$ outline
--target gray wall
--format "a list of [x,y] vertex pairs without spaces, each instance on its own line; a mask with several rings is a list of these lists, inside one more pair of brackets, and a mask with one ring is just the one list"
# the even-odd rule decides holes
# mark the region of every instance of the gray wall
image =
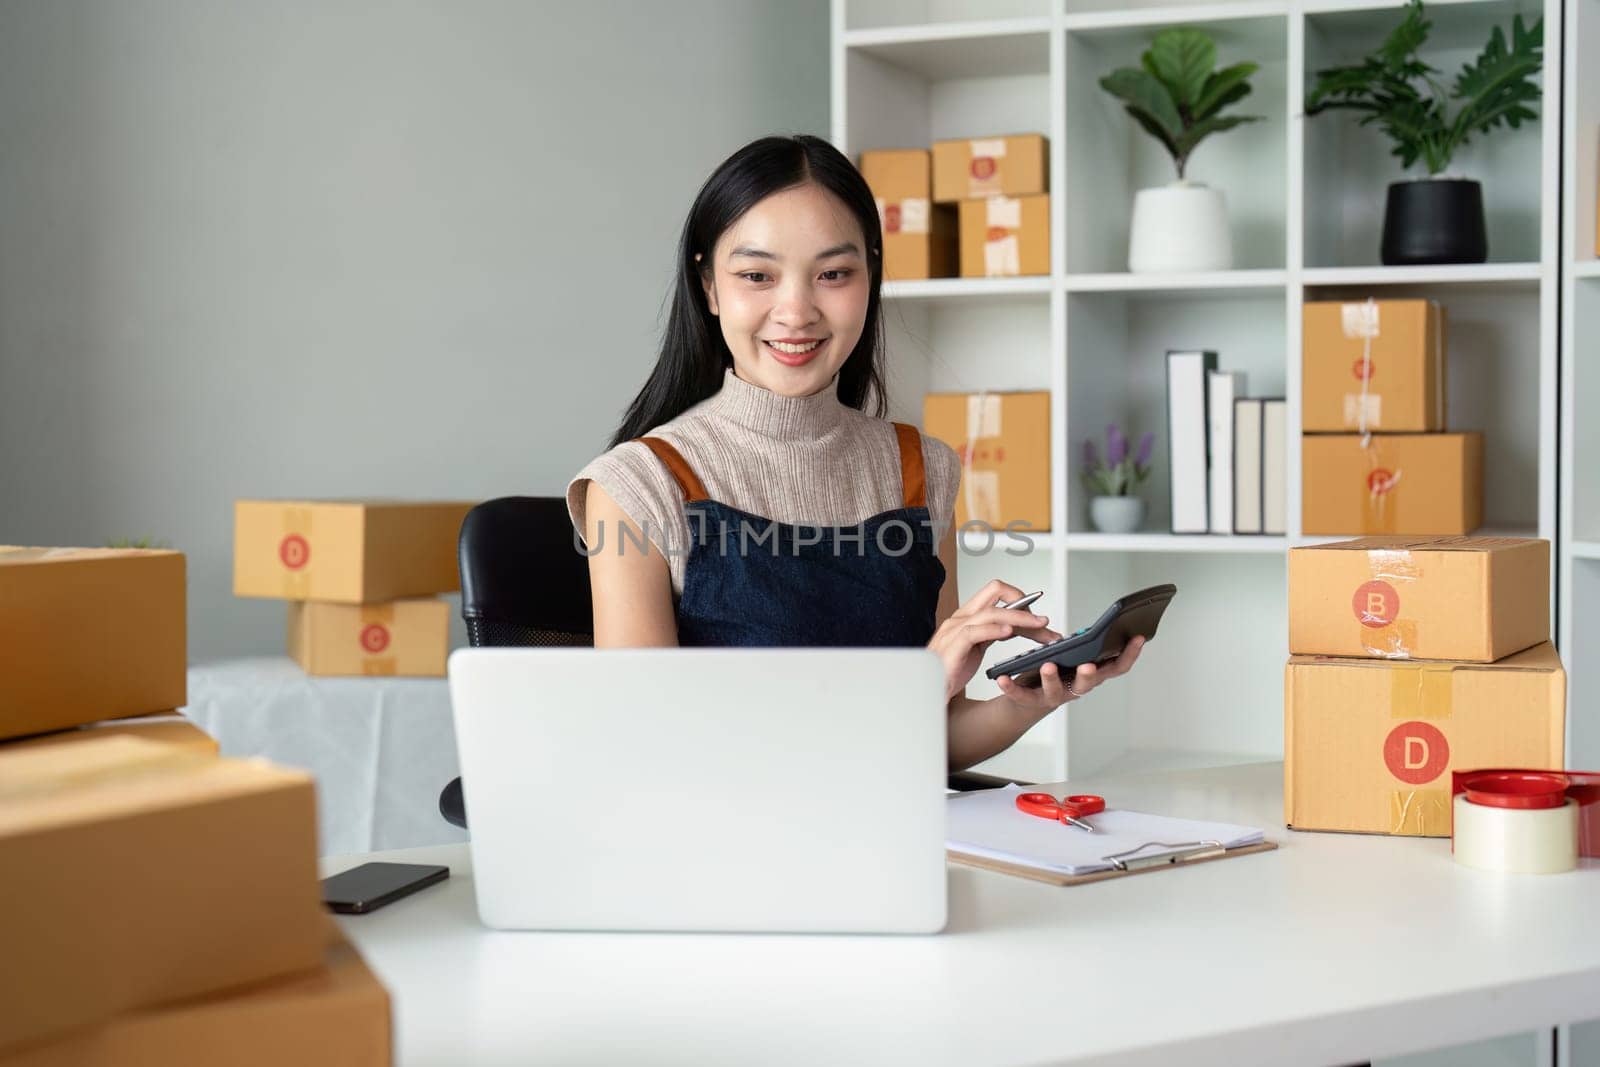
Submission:
[[480,499],[508,493],[555,493],[602,445],[651,364],[679,227],[699,183],[732,150],[766,132],[828,133],[827,0],[585,0],[581,3],[33,0],[0,6],[0,543],[87,544],[148,535],[189,553],[191,660],[282,652],[283,605],[231,598],[231,501],[240,496],[400,495]]

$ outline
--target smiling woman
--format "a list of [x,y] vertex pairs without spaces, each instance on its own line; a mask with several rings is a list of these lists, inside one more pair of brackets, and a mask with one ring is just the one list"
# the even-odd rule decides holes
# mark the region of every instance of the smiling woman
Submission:
[[881,229],[873,196],[854,166],[825,140],[799,136],[762,138],[718,166],[694,201],[680,241],[671,307],[659,359],[605,452],[569,482],[567,505],[588,549],[596,646],[927,646],[945,664],[950,767],[965,768],[1003,750],[1052,709],[1133,665],[1137,644],[1107,668],[1085,665],[1069,683],[1048,666],[1036,690],[1000,679],[1001,697],[971,701],[963,692],[991,642],[1021,635],[1054,641],[1045,617],[995,604],[1023,596],[1018,588],[992,580],[964,604],[957,601],[954,507],[961,466],[953,450],[909,425],[884,420]]

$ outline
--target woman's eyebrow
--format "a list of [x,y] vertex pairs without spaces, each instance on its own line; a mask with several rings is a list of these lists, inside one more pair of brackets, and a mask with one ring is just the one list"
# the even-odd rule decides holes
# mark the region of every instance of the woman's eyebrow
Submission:
[[[779,257],[770,252],[749,246],[740,246],[733,249],[730,254],[730,258],[746,257],[777,261]],[[838,255],[847,254],[860,255],[860,249],[852,242],[844,242],[825,249],[815,257],[819,260]]]

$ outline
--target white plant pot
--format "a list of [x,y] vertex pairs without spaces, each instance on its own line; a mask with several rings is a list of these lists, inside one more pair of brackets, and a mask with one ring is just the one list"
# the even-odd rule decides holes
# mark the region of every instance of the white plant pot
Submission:
[[1137,531],[1143,521],[1144,503],[1141,498],[1130,496],[1096,496],[1090,500],[1090,518],[1095,528],[1101,532],[1123,534]]
[[1131,220],[1129,268],[1132,272],[1181,272],[1226,270],[1232,268],[1232,249],[1225,197],[1221,190],[1193,182],[1179,181],[1163,187],[1143,189],[1136,193]]

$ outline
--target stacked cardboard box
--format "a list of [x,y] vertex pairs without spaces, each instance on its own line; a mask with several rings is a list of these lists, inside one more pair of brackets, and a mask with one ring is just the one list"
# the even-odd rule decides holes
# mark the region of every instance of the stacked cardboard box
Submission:
[[[94,731],[91,738],[0,746],[0,864],[11,876],[0,880],[0,914],[13,918],[6,928],[6,965],[0,973],[0,1065],[237,1063],[240,1046],[297,1050],[296,1064],[388,1064],[388,995],[335,936],[321,905],[317,874],[315,799],[311,777],[259,761],[226,760],[185,745]],[[359,1042],[284,1044],[290,1032],[315,1028],[363,1035]]]
[[[220,760],[216,743],[172,709],[185,703],[185,571],[183,555],[162,550],[0,549],[0,646],[12,652],[0,677],[0,903],[0,1005],[0,1067],[66,1064],[336,1063],[375,1067],[388,1062],[388,997],[346,945],[329,946],[332,929],[319,900],[314,784],[307,775],[258,761]],[[364,1035],[360,1050],[350,1042],[284,1044],[289,1034],[317,1029]],[[254,1058],[259,1050],[286,1053],[278,1058]]]
[[959,528],[976,521],[996,531],[1042,532],[1050,530],[1050,394],[1046,392],[1001,392],[978,394],[927,394],[924,400],[923,431],[953,447],[962,460],[961,490],[956,501],[955,521]]
[[6,652],[4,672],[0,672],[0,739],[65,729],[99,721],[166,712],[186,704],[186,622],[185,557],[175,551],[120,549],[0,547],[0,645]]
[[473,505],[463,502],[239,500],[235,507],[234,595],[288,600],[287,639],[288,652],[311,675],[444,676],[449,643],[449,604],[437,595],[458,589],[457,544],[462,520]]
[[1303,533],[1317,535],[1390,534],[1467,534],[1482,524],[1484,443],[1479,432],[1447,432],[1446,373],[1448,341],[1445,311],[1437,302],[1422,300],[1370,300],[1362,302],[1308,302],[1303,308]]
[[1289,568],[1290,626],[1285,705],[1285,821],[1290,828],[1449,837],[1452,770],[1502,766],[1561,767],[1564,762],[1565,674],[1549,638],[1549,542],[1534,539],[1376,537],[1291,550]]
[[859,168],[875,196],[883,238],[884,280],[915,280],[956,276],[957,266],[956,210],[951,206],[932,204],[930,153],[925,149],[870,151],[862,154]]
[[890,280],[947,277],[987,277],[1049,274],[1050,244],[1048,180],[1048,140],[1039,133],[935,142],[930,149],[868,151],[861,155],[860,168],[877,200],[884,237],[885,278]]

